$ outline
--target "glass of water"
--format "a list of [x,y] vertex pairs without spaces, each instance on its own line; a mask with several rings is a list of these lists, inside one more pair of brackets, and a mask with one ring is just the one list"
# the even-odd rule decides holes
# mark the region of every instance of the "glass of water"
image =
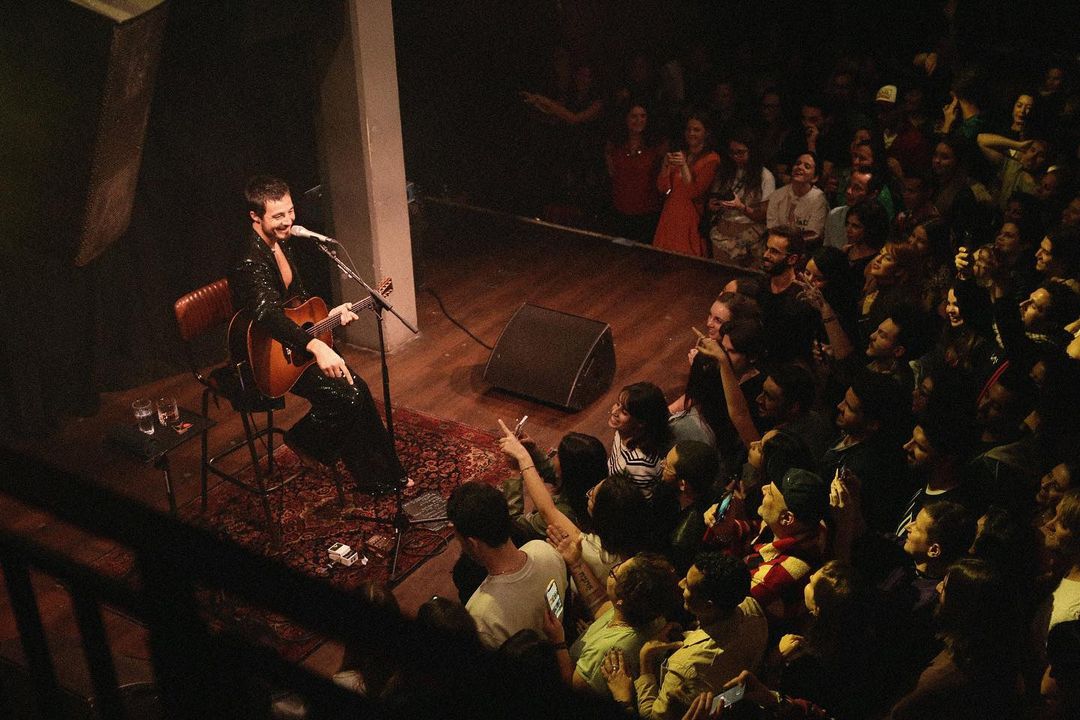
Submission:
[[180,415],[176,399],[170,396],[166,396],[158,399],[156,403],[157,414],[159,423],[163,426],[176,427],[179,423]]
[[153,405],[149,399],[141,398],[132,403],[132,409],[140,431],[147,434],[153,434],[155,430],[154,423],[154,410]]

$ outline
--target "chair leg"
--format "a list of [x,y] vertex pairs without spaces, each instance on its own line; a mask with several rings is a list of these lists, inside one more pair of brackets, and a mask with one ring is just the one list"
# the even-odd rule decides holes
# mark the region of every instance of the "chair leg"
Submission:
[[[279,529],[275,521],[269,501],[264,474],[260,466],[255,440],[253,426],[253,419],[246,413],[242,412],[241,415],[248,447],[252,460],[252,464],[257,490],[267,523],[268,529],[271,535],[272,541],[275,545],[279,543]],[[268,460],[272,473],[272,452]]]
[[268,475],[272,477],[275,469],[274,444],[274,431],[273,433],[274,423],[273,410],[268,410],[266,414],[267,416],[267,426],[268,430],[267,437]]
[[[201,491],[201,512],[205,514],[208,504],[208,440],[209,428],[202,430],[201,439],[201,462],[200,469]],[[209,397],[211,391],[207,388],[203,392],[202,396],[201,413],[204,417],[208,417]]]

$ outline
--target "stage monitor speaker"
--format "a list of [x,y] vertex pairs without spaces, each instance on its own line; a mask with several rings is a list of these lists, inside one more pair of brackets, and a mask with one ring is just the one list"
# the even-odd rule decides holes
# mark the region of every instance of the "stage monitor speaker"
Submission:
[[573,411],[581,410],[605,393],[610,386],[615,373],[615,357],[611,328],[607,323],[524,303],[515,313],[501,334],[491,354],[484,372],[484,379],[498,388]]
[[164,37],[168,6],[165,0],[44,0],[17,4],[14,14],[4,16],[9,32],[0,55],[11,88],[18,88],[19,107],[0,117],[0,137],[9,133],[6,164],[15,182],[0,201],[0,213],[35,252],[52,252],[81,266],[88,264],[126,231],[131,218],[156,74]]

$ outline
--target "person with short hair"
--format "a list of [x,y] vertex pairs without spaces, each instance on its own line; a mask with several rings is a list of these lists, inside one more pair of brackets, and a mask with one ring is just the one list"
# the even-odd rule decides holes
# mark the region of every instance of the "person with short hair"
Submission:
[[826,218],[823,233],[823,245],[842,249],[847,242],[846,227],[846,218],[851,207],[865,200],[876,201],[878,194],[881,189],[883,180],[875,173],[873,168],[853,168],[850,177],[844,196],[845,203],[830,210]]
[[[761,662],[766,648],[768,624],[760,606],[750,595],[751,580],[746,564],[718,552],[700,552],[680,584],[684,607],[697,620],[697,628],[686,633],[680,643],[648,642],[640,650],[641,676],[636,678],[624,670],[626,659],[614,654],[609,657],[606,673],[615,699],[628,701],[636,687],[638,713],[642,718],[672,720],[680,719],[701,691],[719,692],[728,677],[744,668],[756,668]],[[659,661],[670,648],[676,650],[666,661],[663,674],[659,670]]]
[[839,440],[821,458],[821,476],[831,479],[843,471],[853,474],[861,484],[861,509],[867,528],[876,531],[891,531],[896,519],[910,493],[908,471],[904,458],[901,436],[910,426],[909,414],[906,410],[905,396],[899,386],[889,377],[864,370],[856,375],[837,408],[836,425],[840,432]]
[[607,600],[594,614],[595,620],[570,648],[570,656],[576,663],[571,686],[580,690],[587,689],[600,696],[610,696],[610,690],[600,669],[605,657],[612,649],[619,649],[625,656],[629,672],[636,673],[639,652],[646,641],[655,637],[672,611],[677,594],[678,578],[670,562],[662,556],[649,553],[641,553],[612,568],[605,582]]
[[[292,250],[291,233],[296,218],[289,187],[282,179],[266,176],[251,177],[245,190],[250,225],[242,256],[229,273],[229,288],[236,308],[247,312],[253,327],[258,327],[299,358],[313,355],[314,360],[293,383],[291,392],[311,402],[311,409],[286,432],[285,443],[304,458],[310,458],[331,467],[340,459],[361,490],[379,496],[409,482],[389,434],[384,426],[367,385],[331,346],[310,334],[284,313],[290,299],[308,299]],[[330,310],[328,316],[338,318],[342,326],[358,318],[347,302]]]
[[740,503],[733,500],[725,517],[718,519],[713,511],[706,516],[707,531],[706,542],[721,545],[730,553],[745,551],[744,559],[752,574],[751,596],[759,602],[769,620],[770,632],[777,637],[805,612],[802,600],[802,589],[812,572],[821,562],[821,544],[822,523],[829,511],[829,487],[818,475],[808,470],[792,469],[785,472],[779,484],[771,482],[762,488],[762,501],[757,513],[761,519],[757,534],[747,545],[746,540],[751,537],[752,525],[746,519]]
[[829,424],[815,409],[817,393],[817,386],[813,373],[802,364],[775,364],[768,369],[761,393],[757,398],[758,414],[769,421],[773,426],[799,437],[807,445],[816,461],[824,454],[832,434]]
[[478,636],[485,646],[494,649],[520,630],[530,628],[543,633],[545,612],[549,611],[546,594],[549,583],[553,580],[560,597],[567,598],[566,568],[560,554],[544,541],[534,540],[516,549],[510,539],[511,521],[505,497],[497,488],[481,483],[467,483],[455,489],[447,502],[447,514],[464,554],[485,568],[487,576],[464,605],[476,621]]
[[768,287],[760,293],[759,298],[764,324],[769,330],[764,336],[769,359],[776,362],[784,362],[809,359],[813,341],[818,329],[818,317],[816,312],[800,298],[802,289],[796,281],[796,271],[804,265],[807,241],[800,229],[787,226],[775,226],[767,231],[762,267],[768,277]]
[[665,460],[663,482],[675,492],[679,509],[671,524],[671,530],[668,536],[669,555],[677,571],[684,575],[698,552],[706,528],[703,517],[705,511],[712,502],[713,486],[717,480],[720,464],[715,448],[705,443],[690,440],[679,442],[670,450]]

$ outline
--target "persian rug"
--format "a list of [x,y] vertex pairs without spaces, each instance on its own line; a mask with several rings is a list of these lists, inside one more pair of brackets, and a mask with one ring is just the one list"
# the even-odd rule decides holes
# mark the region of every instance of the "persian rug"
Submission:
[[[278,476],[293,479],[268,497],[280,530],[280,542],[273,542],[259,498],[225,481],[210,489],[207,511],[202,514],[198,497],[180,509],[180,516],[189,523],[313,577],[321,578],[342,589],[352,590],[366,580],[389,581],[393,538],[392,527],[358,519],[359,514],[391,519],[396,511],[394,494],[376,498],[357,491],[350,474],[339,464],[338,470],[347,502],[342,509],[330,469],[322,467],[305,467],[292,451],[283,445],[274,452]],[[404,506],[412,518],[445,511],[445,501],[456,487],[465,482],[499,483],[512,472],[491,433],[403,408],[394,408],[396,450],[414,485],[404,492]],[[206,618],[214,629],[236,631],[256,642],[274,648],[285,660],[299,661],[316,648],[322,639],[280,616],[216,590],[199,593]],[[407,575],[442,550],[453,532],[444,522],[413,526],[405,535],[397,566],[397,579]],[[134,555],[120,547],[93,564],[110,576],[134,580]],[[346,543],[368,559],[349,566],[330,563],[326,549],[335,542]],[[240,477],[250,481],[253,472],[250,466]]]

